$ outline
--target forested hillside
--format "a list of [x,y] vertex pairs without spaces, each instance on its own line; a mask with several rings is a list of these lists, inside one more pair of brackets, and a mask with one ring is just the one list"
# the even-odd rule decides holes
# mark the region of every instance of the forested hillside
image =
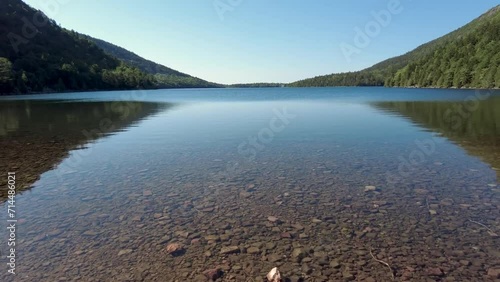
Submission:
[[190,87],[194,88],[199,87],[223,87],[221,85],[203,80],[178,71],[156,63],[141,57],[138,55],[121,47],[97,38],[86,35],[80,34],[80,36],[93,42],[107,53],[117,58],[127,64],[138,68],[142,71],[148,74],[154,75],[155,80],[164,87],[170,87],[183,88]]
[[500,87],[499,67],[500,53],[500,6],[497,6],[470,23],[442,37],[422,45],[414,50],[403,55],[391,58],[361,71],[320,76],[295,82],[289,85],[298,87],[315,86],[384,86],[427,87],[445,87],[496,88]]
[[78,33],[64,29],[55,22],[47,17],[40,11],[34,9],[20,0],[0,0],[0,94],[100,90],[137,89],[184,87],[215,87],[216,85],[164,67],[157,66],[158,73],[151,74],[142,70],[143,65],[124,60],[120,60],[107,53],[92,41],[84,38]]
[[80,39],[73,33],[62,28],[53,21],[47,18],[43,13],[32,8],[19,0],[1,0],[0,5],[0,93],[24,93],[50,91],[147,88],[154,87],[154,81],[136,68],[131,67],[108,55],[94,44],[86,40]]
[[460,88],[464,87],[481,88],[500,88],[500,8],[488,15],[482,18],[482,24],[477,27],[475,31],[467,33],[456,38],[447,44],[437,46],[433,52],[413,61],[387,79],[386,86],[393,86],[437,87],[446,88],[453,87]]

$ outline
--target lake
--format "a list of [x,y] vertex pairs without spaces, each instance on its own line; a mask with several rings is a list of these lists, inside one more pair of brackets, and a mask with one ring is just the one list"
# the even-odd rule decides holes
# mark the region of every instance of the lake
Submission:
[[[1,194],[0,235],[4,238],[12,237],[8,221],[7,171],[16,173],[15,221],[15,281],[206,281],[204,271],[217,268],[224,272],[220,281],[264,281],[266,273],[276,266],[291,281],[390,281],[394,276],[397,281],[479,281],[500,266],[500,91],[367,88],[264,88],[260,89],[199,89],[50,94],[0,98]],[[11,247],[2,239],[2,281],[13,281],[6,268]]]

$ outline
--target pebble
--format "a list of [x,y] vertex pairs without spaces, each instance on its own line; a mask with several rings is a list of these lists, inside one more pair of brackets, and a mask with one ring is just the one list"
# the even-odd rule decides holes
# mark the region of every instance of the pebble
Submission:
[[330,267],[335,268],[333,269],[337,269],[341,267],[341,265],[338,260],[332,260],[330,263]]
[[273,222],[273,223],[278,221],[278,218],[274,216],[268,216],[268,221]]
[[181,243],[171,243],[166,246],[166,251],[167,253],[172,255],[173,256],[177,256],[182,254],[185,250]]
[[370,186],[365,186],[364,191],[364,192],[368,192],[375,191],[377,190],[376,186],[374,186],[368,185]]
[[237,246],[224,246],[226,247],[222,247],[220,253],[223,254],[231,254],[238,253],[240,252],[240,248]]
[[215,281],[223,276],[223,273],[221,269],[219,268],[215,268],[213,269],[209,269],[203,272],[203,273],[207,279],[212,280],[210,281]]
[[471,262],[467,260],[460,260],[460,264],[464,265],[462,266],[467,266],[471,265]]
[[272,254],[268,256],[268,261],[273,262],[273,263],[276,262],[283,260],[283,257],[280,255],[276,254]]
[[490,277],[495,279],[499,279],[500,277],[500,268],[489,268],[487,274]]
[[118,254],[118,256],[127,255],[125,254],[129,254],[134,251],[131,249],[122,249],[124,250],[120,250]]
[[86,236],[97,236],[98,234],[97,232],[93,231],[86,231],[81,235]]
[[301,239],[305,239],[310,237],[306,234],[304,233],[300,233],[302,234],[299,234],[299,238]]
[[272,242],[269,242],[265,244],[265,249],[268,250],[274,250],[272,249],[276,248],[276,243]]
[[291,255],[291,256],[295,262],[300,263],[305,256],[306,258],[307,253],[301,248],[298,248],[294,249]]
[[[296,168],[285,163],[249,165],[242,172],[220,177],[217,166],[199,170],[200,166],[191,162],[180,170],[167,169],[164,160],[156,160],[161,176],[145,174],[139,178],[134,174],[126,175],[115,184],[106,182],[100,189],[107,195],[118,188],[124,190],[107,198],[96,197],[91,201],[80,203],[82,193],[60,182],[53,192],[49,184],[39,193],[27,193],[23,195],[34,207],[23,212],[23,217],[30,218],[19,232],[20,246],[24,246],[26,262],[18,266],[33,281],[81,280],[86,277],[94,281],[208,281],[205,271],[216,269],[224,270],[224,276],[215,279],[227,281],[263,281],[267,271],[276,265],[290,281],[391,281],[388,269],[370,258],[368,247],[372,246],[377,257],[388,262],[395,268],[398,281],[478,281],[499,279],[500,256],[496,247],[497,239],[487,234],[488,230],[478,225],[468,224],[466,215],[476,218],[496,231],[499,212],[497,186],[486,185],[495,181],[493,176],[485,180],[458,172],[446,178],[447,172],[403,179],[394,187],[388,184],[382,191],[363,193],[364,183],[382,183],[385,171],[378,167],[386,156],[364,163],[359,170],[350,168],[348,162],[336,165],[332,162],[323,165],[333,172],[326,175],[322,173],[325,168],[307,172],[304,167],[316,167],[315,155],[304,159],[305,165]],[[172,257],[163,249],[170,243],[182,244],[186,249],[182,257]],[[69,199],[73,194],[76,206],[65,206],[56,200],[49,206],[43,197]],[[82,183],[75,188],[93,187],[94,177],[83,170]],[[142,197],[150,194],[139,183],[155,188],[154,197]],[[422,170],[436,169],[431,163],[422,165]],[[42,203],[45,213],[33,214]],[[276,168],[287,178],[277,179]],[[426,211],[434,210],[439,216],[429,216]],[[50,257],[43,261],[34,252]],[[445,170],[452,166],[447,165],[438,168]],[[344,169],[353,174],[347,178]],[[174,159],[182,164],[182,156]],[[58,218],[51,218],[58,211]],[[367,174],[365,168],[374,171]],[[425,198],[430,200],[427,208]]]
[[251,247],[247,249],[247,253],[252,254],[256,254],[260,253],[260,249],[256,247]]
[[292,237],[291,233],[287,232],[284,232],[280,234],[281,239],[282,238],[286,238],[288,239],[292,238]]
[[437,267],[429,267],[431,268],[427,268],[426,273],[430,276],[443,276],[444,274],[441,268]]

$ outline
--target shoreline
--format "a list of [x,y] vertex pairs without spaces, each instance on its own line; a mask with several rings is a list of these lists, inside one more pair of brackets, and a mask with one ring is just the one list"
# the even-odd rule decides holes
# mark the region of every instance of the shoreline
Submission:
[[448,90],[494,90],[492,91],[500,90],[500,88],[460,88],[452,87],[448,88],[432,87],[415,87],[375,86],[286,86],[281,87],[276,86],[258,87],[230,87],[232,86],[224,87],[200,87],[188,88],[190,87],[182,88],[165,88],[143,89],[115,89],[113,90],[97,89],[82,91],[72,91],[50,92],[41,92],[19,93],[0,94],[0,100],[2,97],[23,96],[35,95],[54,94],[79,93],[107,92],[128,91],[139,91],[162,90],[170,90],[193,89],[247,89],[280,88],[390,88],[413,89],[425,89]]

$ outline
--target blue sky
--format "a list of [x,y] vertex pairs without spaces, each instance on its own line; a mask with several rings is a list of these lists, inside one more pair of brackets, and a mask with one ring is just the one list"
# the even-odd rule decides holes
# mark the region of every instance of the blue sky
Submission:
[[[439,0],[351,0],[347,1],[333,0],[151,0],[24,0],[32,6],[41,9],[63,27],[93,36],[123,47],[141,56],[175,69],[207,80],[222,83],[259,82],[290,82],[314,76],[339,72],[360,70],[387,58],[408,52],[419,45],[443,35],[467,23],[494,6],[500,4],[499,0]],[[390,15],[390,20],[377,20],[373,13]],[[355,40],[357,30],[366,35],[365,41]]]

